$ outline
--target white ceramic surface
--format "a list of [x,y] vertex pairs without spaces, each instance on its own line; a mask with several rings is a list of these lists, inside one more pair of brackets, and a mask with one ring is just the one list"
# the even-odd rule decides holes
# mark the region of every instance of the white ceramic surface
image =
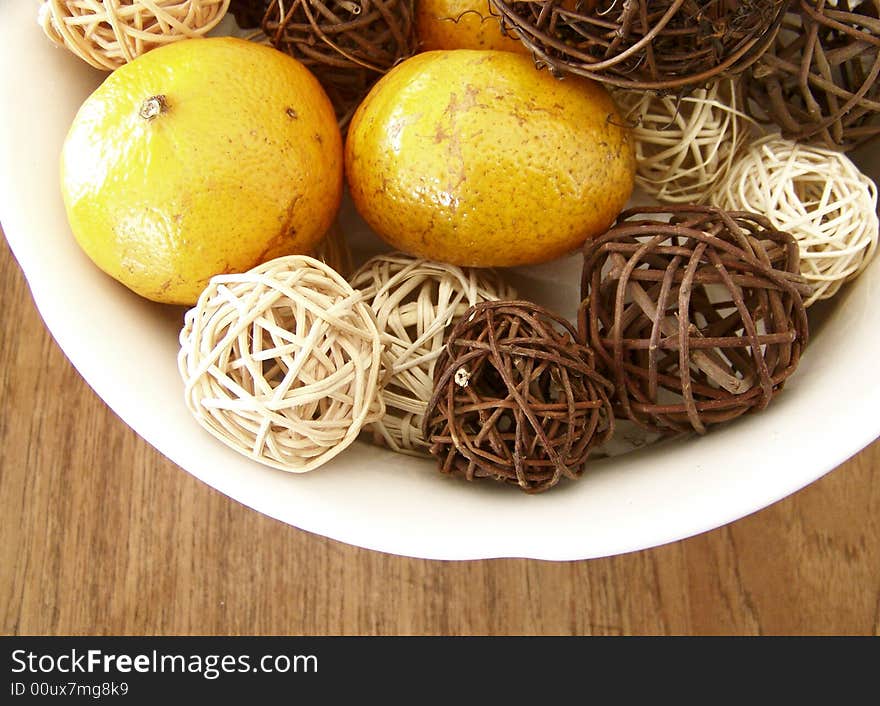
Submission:
[[[797,374],[769,409],[688,442],[668,443],[593,464],[585,478],[534,497],[489,483],[468,483],[439,475],[431,465],[360,443],[312,474],[294,475],[258,466],[224,447],[193,421],[184,406],[176,361],[181,311],[145,302],[102,274],[81,254],[68,229],[58,187],[58,156],[66,131],[80,103],[104,76],[46,41],[35,22],[36,0],[0,0],[0,92],[5,107],[0,112],[0,218],[8,241],[27,278],[38,309],[53,336],[87,382],[128,425],[179,466],[225,494],[261,512],[302,529],[354,545],[396,554],[438,559],[469,559],[507,556],[567,560],[606,556],[652,547],[719,527],[775,502],[821,477],[880,435],[880,375],[876,372],[880,341],[880,259],[826,311],[813,310],[813,320],[822,318]],[[574,259],[514,273],[521,292],[570,316],[576,303],[579,262]],[[361,233],[358,242],[365,252],[377,243]]]

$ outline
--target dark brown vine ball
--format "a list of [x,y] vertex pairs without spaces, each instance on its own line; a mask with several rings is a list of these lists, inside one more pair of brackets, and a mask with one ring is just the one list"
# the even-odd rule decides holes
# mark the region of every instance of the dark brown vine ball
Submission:
[[573,73],[623,88],[668,91],[704,85],[716,77],[737,75],[758,59],[771,43],[790,0],[709,0],[701,2],[684,0],[489,0],[507,32],[513,30],[539,63],[560,74]]
[[297,59],[310,68],[325,88],[333,101],[340,123],[346,124],[357,105],[376,81],[397,63],[414,54],[417,48],[414,21],[414,0],[263,0],[265,8],[260,27],[273,46]]
[[782,28],[770,48],[743,78],[748,98],[747,110],[756,119],[777,124],[784,136],[795,141],[813,143],[847,152],[880,133],[880,125],[876,118],[880,103],[880,0],[797,0],[785,17]]
[[416,48],[413,25],[413,0],[269,0],[260,26],[272,44],[308,65],[326,65],[341,68],[365,68],[380,74],[384,73],[399,61],[413,54]]
[[562,478],[578,479],[583,473],[591,450],[607,441],[613,433],[613,417],[608,396],[611,384],[595,371],[593,352],[579,340],[577,332],[569,322],[535,304],[523,301],[494,301],[473,305],[449,333],[445,347],[436,365],[433,394],[428,404],[423,430],[431,453],[438,459],[440,471],[470,480],[485,478],[515,485],[529,494],[544,491],[556,485]]
[[244,29],[253,29],[259,27],[260,23],[271,0],[230,0],[228,11],[234,17],[239,28]]
[[623,212],[614,227],[601,237],[585,245],[580,326],[597,355],[597,368],[613,381],[615,413],[650,431],[668,435],[693,431],[704,434],[709,427],[766,407],[795,371],[809,336],[803,297],[811,291],[799,273],[799,249],[792,235],[775,230],[765,217],[743,212],[727,212],[714,207],[637,207]]

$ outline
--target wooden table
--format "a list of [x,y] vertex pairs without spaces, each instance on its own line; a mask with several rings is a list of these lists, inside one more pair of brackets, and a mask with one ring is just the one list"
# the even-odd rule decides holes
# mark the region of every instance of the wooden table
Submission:
[[0,456],[0,617],[3,634],[93,635],[384,634],[526,634],[631,635],[880,634],[880,441],[797,495],[724,528],[655,549],[604,559],[566,563],[511,559],[455,563],[408,559],[355,548],[289,527],[230,500],[172,464],[123,424],[81,379],[52,340],[35,309],[23,277],[4,240],[0,249],[0,294],[2,301]]

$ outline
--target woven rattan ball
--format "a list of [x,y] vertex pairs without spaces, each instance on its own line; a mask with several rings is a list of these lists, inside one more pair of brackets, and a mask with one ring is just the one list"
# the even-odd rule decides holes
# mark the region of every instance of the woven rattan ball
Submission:
[[765,215],[775,228],[791,233],[799,243],[801,272],[813,288],[805,305],[834,296],[844,284],[861,274],[878,250],[877,189],[873,181],[863,174],[846,155],[834,150],[795,143],[776,135],[769,135],[755,142],[731,170],[714,195],[712,200],[723,208],[752,211]]
[[772,41],[789,0],[709,0],[701,3],[683,0],[490,0],[505,28],[514,30],[539,63],[558,73],[573,73],[624,88],[666,90],[698,86],[720,76],[738,74],[756,61]]
[[447,343],[436,365],[434,390],[426,411],[424,433],[441,472],[471,480],[485,478],[514,485],[529,493],[542,492],[556,485],[562,478],[576,479],[582,476],[590,452],[612,437],[614,423],[609,400],[610,383],[595,371],[592,351],[581,343],[575,330],[568,321],[534,303],[523,301],[501,301],[480,303],[470,309],[448,335]]
[[230,0],[229,8],[228,12],[233,15],[239,28],[244,30],[259,28],[270,0]]
[[397,63],[416,52],[413,0],[265,0],[266,7],[261,24],[262,31],[273,46],[298,59],[313,71],[327,91],[336,107],[340,123],[346,124],[354,109],[378,78]]
[[614,97],[620,107],[626,123],[631,125],[636,151],[636,183],[648,194],[664,203],[704,203],[711,191],[726,174],[750,141],[755,127],[754,122],[740,110],[739,92],[736,81],[723,79],[681,97],[665,96],[645,91],[615,90]]
[[480,302],[514,297],[515,293],[494,271],[461,267],[427,260],[400,253],[378,255],[365,263],[350,280],[372,307],[376,315],[385,346],[388,371],[382,393],[386,410],[383,418],[369,426],[374,441],[399,452],[427,455],[427,445],[422,434],[423,415],[432,393],[435,364],[441,354],[447,327],[457,322],[469,307]]
[[847,151],[880,134],[880,123],[876,118],[880,105],[880,5],[877,0],[795,0],[772,46],[743,77],[749,98],[746,109],[758,119],[775,123],[785,137]]
[[597,366],[615,385],[615,413],[647,430],[666,435],[693,431],[704,433],[712,426],[767,406],[797,367],[808,338],[808,323],[802,295],[809,290],[799,272],[799,251],[793,236],[775,229],[763,216],[728,212],[709,206],[640,207],[625,211],[605,235],[585,245],[580,326],[597,355]]
[[183,39],[202,36],[215,27],[224,17],[228,9],[230,0],[71,0],[45,0],[39,11],[39,21],[46,35],[58,45],[64,46],[95,68],[111,71],[158,46]]
[[343,68],[362,67],[381,74],[415,51],[413,28],[413,0],[269,0],[261,25],[263,30],[273,45],[299,59],[307,65],[328,65]]
[[240,453],[270,467],[293,472],[309,472],[330,460],[354,442],[364,425],[381,417],[385,408],[378,393],[382,350],[378,327],[371,309],[340,275],[325,264],[306,256],[289,256],[272,260],[244,273],[214,276],[195,307],[187,312],[180,336],[179,368],[185,383],[185,402],[197,421],[214,436]]

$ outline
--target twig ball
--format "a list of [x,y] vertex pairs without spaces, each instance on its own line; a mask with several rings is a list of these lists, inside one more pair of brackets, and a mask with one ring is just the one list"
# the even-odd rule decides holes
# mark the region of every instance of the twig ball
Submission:
[[532,52],[537,62],[560,74],[572,73],[619,87],[662,91],[699,86],[721,76],[733,76],[743,71],[761,56],[772,41],[789,0],[764,0],[689,2],[680,0],[490,0],[507,30],[513,30]]
[[835,295],[845,283],[857,277],[867,266],[876,253],[878,244],[877,187],[845,154],[830,149],[797,143],[776,135],[768,135],[754,143],[732,168],[713,196],[713,201],[722,208],[755,212],[765,215],[776,229],[789,232],[799,243],[801,270],[813,290],[804,303],[808,306]]
[[415,33],[413,0],[264,0],[265,10],[260,26],[270,44],[297,59],[310,68],[328,92],[336,108],[340,124],[345,125],[360,102],[378,78],[399,62],[415,53],[417,49]]
[[448,327],[457,322],[469,307],[480,302],[512,298],[516,293],[492,270],[461,267],[394,252],[370,258],[351,278],[350,282],[374,311],[386,350],[384,384],[381,393],[385,406],[385,415],[368,426],[374,442],[398,452],[428,456],[427,444],[422,434],[423,416],[432,393],[435,365],[441,354]]
[[209,432],[239,453],[270,467],[299,473],[313,470],[330,460],[354,442],[364,425],[382,417],[385,407],[378,393],[383,349],[373,311],[340,275],[323,263],[307,256],[297,255],[274,259],[245,273],[214,276],[195,306],[187,312],[180,336],[179,368],[185,384],[185,401],[194,418]]
[[230,3],[228,12],[235,18],[237,26],[243,30],[259,28],[261,22],[267,8],[271,0],[230,0]]
[[230,0],[131,0],[124,2],[105,0],[45,0],[39,9],[38,20],[45,33],[55,44],[65,47],[95,68],[111,71],[156,47],[179,40],[203,36],[215,27],[226,16]]
[[702,203],[708,200],[711,191],[724,177],[751,140],[755,125],[754,121],[742,112],[738,84],[730,79],[721,79],[683,96],[660,95],[652,92],[628,90],[618,90],[612,95],[620,108],[625,123],[631,125],[637,163],[636,184],[645,192],[663,203]]
[[691,432],[704,433],[711,427],[767,406],[796,369],[810,333],[802,295],[809,290],[799,272],[799,250],[793,237],[774,228],[767,218],[753,214],[728,212],[709,206],[637,207],[623,212],[614,226],[604,236],[585,244],[580,325],[597,356],[597,368],[613,381],[615,413],[647,430],[667,435]]
[[590,452],[611,438],[614,423],[609,400],[610,383],[595,371],[592,351],[579,340],[577,332],[569,322],[534,303],[523,301],[499,301],[480,303],[469,309],[448,335],[447,343],[436,365],[434,389],[424,419],[424,433],[441,472],[470,480],[485,478],[516,486],[528,493],[539,493],[556,485],[563,478],[576,479],[582,476]]
[[876,1],[795,0],[769,50],[743,76],[749,99],[746,105],[749,112],[759,120],[774,123],[786,138],[845,151],[851,150],[880,133],[880,125],[876,118],[880,108],[880,22],[878,15],[880,7]]
[[273,45],[299,59],[307,65],[328,65],[344,68],[364,67],[381,75],[396,63],[414,52],[413,0],[270,0],[260,26]]

